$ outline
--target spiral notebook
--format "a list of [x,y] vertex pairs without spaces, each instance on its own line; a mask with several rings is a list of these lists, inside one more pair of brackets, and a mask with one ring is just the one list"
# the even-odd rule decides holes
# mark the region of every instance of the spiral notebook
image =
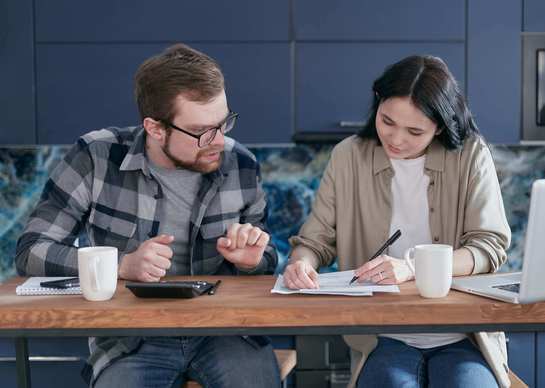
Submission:
[[73,287],[64,289],[44,287],[40,286],[40,283],[46,281],[58,280],[70,278],[71,277],[31,277],[20,285],[16,287],[16,295],[68,295],[81,294],[82,292],[80,287]]

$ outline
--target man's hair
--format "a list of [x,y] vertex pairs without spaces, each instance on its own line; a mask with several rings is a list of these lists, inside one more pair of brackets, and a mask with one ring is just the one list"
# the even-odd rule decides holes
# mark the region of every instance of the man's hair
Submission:
[[378,138],[375,122],[379,106],[382,101],[392,97],[409,97],[414,105],[436,124],[441,133],[437,137],[440,143],[448,149],[455,149],[461,147],[466,138],[479,133],[477,126],[455,79],[444,62],[440,58],[431,56],[410,56],[388,67],[380,77],[376,79],[373,85],[373,101],[365,127],[358,133],[361,138]]
[[224,78],[221,70],[217,62],[205,54],[183,44],[175,44],[158,55],[151,57],[141,64],[135,75],[135,96],[139,111],[142,120],[147,117],[159,120],[171,121],[175,115],[174,104],[175,99],[181,94],[189,100],[199,102],[206,102],[215,97],[224,89]]

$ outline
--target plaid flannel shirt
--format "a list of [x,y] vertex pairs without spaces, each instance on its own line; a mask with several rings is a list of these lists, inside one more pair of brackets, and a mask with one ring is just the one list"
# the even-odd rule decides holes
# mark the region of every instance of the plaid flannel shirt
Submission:
[[[15,261],[18,273],[22,275],[69,276],[77,275],[77,248],[75,244],[80,235],[85,234],[92,246],[104,245],[118,247],[120,257],[135,250],[144,241],[157,235],[160,223],[157,204],[163,195],[161,187],[151,174],[145,155],[145,132],[142,127],[109,128],[91,132],[81,137],[54,170],[45,186],[40,200],[18,242]],[[228,275],[273,273],[277,263],[277,254],[273,244],[269,243],[259,264],[250,272],[241,271],[221,256],[216,249],[216,241],[232,223],[249,223],[265,230],[266,208],[265,194],[262,189],[258,163],[251,152],[231,138],[225,138],[223,161],[218,170],[204,175],[191,215],[189,233],[190,255],[190,273],[181,275],[215,274]],[[91,356],[83,373],[86,379],[93,381],[103,368],[122,355],[135,349],[142,340],[137,337],[103,337],[90,339]]]

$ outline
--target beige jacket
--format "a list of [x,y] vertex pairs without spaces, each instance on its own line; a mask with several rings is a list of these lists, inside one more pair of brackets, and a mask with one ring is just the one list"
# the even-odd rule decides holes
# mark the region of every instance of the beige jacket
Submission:
[[[340,270],[354,269],[362,265],[388,237],[390,222],[392,213],[391,182],[394,172],[387,156],[378,142],[371,139],[363,140],[353,135],[340,143],[334,149],[325,171],[310,215],[297,236],[290,238],[291,247],[302,245],[313,251],[321,266],[329,266],[337,257]],[[466,139],[464,146],[460,150],[449,151],[436,141],[429,145],[426,155],[425,172],[430,178],[428,190],[429,220],[433,243],[451,244],[455,250],[463,246],[472,252],[475,262],[473,274],[496,271],[506,259],[506,250],[510,242],[511,233],[506,218],[495,167],[488,147],[480,137]],[[495,374],[500,386],[509,386],[505,340],[503,333],[475,333],[473,337]],[[345,338],[353,351],[353,380],[357,377],[367,356],[376,347],[376,336],[349,336]]]

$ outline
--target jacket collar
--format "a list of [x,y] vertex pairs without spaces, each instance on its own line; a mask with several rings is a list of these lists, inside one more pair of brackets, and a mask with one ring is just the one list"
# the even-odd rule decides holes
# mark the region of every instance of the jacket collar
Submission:
[[150,177],[150,173],[145,154],[145,143],[146,139],[144,127],[137,127],[135,135],[134,140],[122,162],[120,168],[121,171],[130,171],[141,170],[148,177]]
[[425,169],[443,172],[445,163],[447,149],[436,139],[434,139],[427,149],[426,156]]

